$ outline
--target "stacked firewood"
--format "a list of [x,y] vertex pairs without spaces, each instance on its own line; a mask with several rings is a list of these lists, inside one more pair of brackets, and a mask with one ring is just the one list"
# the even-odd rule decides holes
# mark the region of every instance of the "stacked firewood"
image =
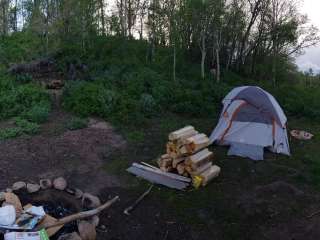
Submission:
[[204,186],[211,180],[219,175],[221,169],[217,166],[212,164],[213,158],[213,153],[206,148],[209,146],[210,142],[209,138],[204,134],[197,131],[191,126],[187,126],[183,128],[173,132],[169,134],[169,140],[167,144],[167,149],[166,154],[162,155],[158,160],[158,164],[161,170],[165,172],[172,172],[176,171],[180,175],[187,177],[192,177],[193,179],[196,177],[201,179],[201,184]]

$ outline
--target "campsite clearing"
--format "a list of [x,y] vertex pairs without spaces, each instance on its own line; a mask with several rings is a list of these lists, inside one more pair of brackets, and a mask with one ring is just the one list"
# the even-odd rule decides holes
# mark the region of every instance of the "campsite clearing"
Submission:
[[[101,139],[95,130],[90,139],[86,133],[93,130],[85,129],[70,131],[62,127],[69,117],[62,113],[59,117],[51,116],[49,123],[42,126],[42,132],[36,136],[19,138],[0,142],[0,147],[5,147],[6,151],[0,153],[0,158],[12,160],[6,175],[7,179],[1,182],[1,187],[5,187],[14,182],[17,173],[21,176],[35,178],[46,170],[52,174],[57,170],[64,171],[56,165],[48,165],[48,159],[40,157],[51,152],[60,163],[73,164],[72,171],[66,176],[85,189],[96,189],[99,197],[104,201],[110,196],[119,195],[122,200],[111,209],[100,216],[100,222],[105,228],[98,228],[98,239],[149,239],[173,239],[244,239],[316,239],[320,234],[318,223],[320,219],[319,214],[311,218],[306,218],[320,209],[319,201],[320,197],[316,191],[320,186],[320,161],[317,157],[320,153],[319,145],[320,125],[303,120],[289,119],[290,129],[304,129],[313,133],[315,137],[310,141],[291,140],[292,158],[265,152],[265,161],[255,162],[242,158],[226,156],[227,149],[223,147],[209,147],[215,154],[215,161],[223,170],[221,176],[202,189],[183,192],[179,192],[161,187],[155,187],[145,200],[128,216],[123,214],[123,210],[133,203],[148,187],[148,183],[129,174],[124,170],[133,162],[145,162],[156,165],[155,157],[162,154],[168,137],[168,133],[187,125],[192,125],[199,131],[209,134],[216,119],[203,118],[191,119],[169,114],[167,119],[153,119],[140,126],[128,126],[117,131],[106,131],[108,137]],[[92,162],[74,158],[65,154],[65,147],[71,136],[77,137],[78,147],[73,149],[74,157],[82,151],[94,149],[90,154]],[[29,147],[31,151],[25,152],[23,161],[12,158],[17,154],[16,146]],[[120,148],[112,148],[121,133],[128,142]],[[46,147],[54,138],[59,139],[54,149]],[[30,166],[40,166],[31,168],[26,171],[23,167],[26,160]],[[51,129],[60,129],[53,134],[48,131],[49,124]],[[86,169],[90,169],[90,178],[87,177]],[[107,149],[104,144],[106,140],[110,141]],[[38,139],[43,139],[35,145],[31,146]]]

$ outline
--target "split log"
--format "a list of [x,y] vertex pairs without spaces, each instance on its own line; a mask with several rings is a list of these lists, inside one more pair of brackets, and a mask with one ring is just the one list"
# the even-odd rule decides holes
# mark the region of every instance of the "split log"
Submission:
[[[190,168],[186,168],[186,169],[190,174],[191,176],[195,176],[200,175],[204,172],[208,170],[208,169],[212,167],[212,162],[209,162],[205,164],[194,170],[192,170],[191,166]],[[191,171],[188,170],[191,169]]]
[[204,134],[199,134],[197,135],[196,135],[187,139],[188,151],[191,153],[197,152],[198,151],[209,146],[210,142],[209,138]]
[[173,159],[172,166],[173,168],[177,168],[177,165],[182,162],[185,161],[186,158],[184,157],[179,157],[181,158],[177,158]]
[[194,171],[199,168],[203,165],[211,161],[214,153],[210,152],[207,148],[187,158],[186,163],[188,165],[192,168],[192,171]]
[[181,163],[177,165],[177,168],[176,168],[179,174],[182,175],[185,173],[185,164],[183,163]]
[[165,167],[166,166],[161,166],[160,169],[162,172],[168,173],[173,171],[175,169],[171,166]]
[[221,169],[216,165],[215,165],[211,167],[204,172],[200,175],[203,180],[202,181],[202,186],[206,186],[211,180],[219,176]]
[[196,132],[195,131],[195,130],[193,126],[187,126],[183,128],[173,132],[169,134],[169,139],[170,141],[177,140],[181,137],[188,134]]
[[49,224],[43,224],[40,229],[37,228],[37,230],[52,228],[58,226],[67,224],[67,223],[91,217],[98,214],[102,211],[110,207],[116,202],[119,200],[119,196],[117,196],[112,199],[108,201],[104,204],[95,209],[87,211],[81,212],[62,218],[57,220],[58,221],[47,223]]

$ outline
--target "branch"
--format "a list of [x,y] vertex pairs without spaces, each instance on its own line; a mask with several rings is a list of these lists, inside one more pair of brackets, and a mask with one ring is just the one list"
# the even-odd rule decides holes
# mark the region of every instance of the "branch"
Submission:
[[[91,217],[98,214],[102,211],[108,208],[113,204],[119,200],[119,196],[117,196],[112,199],[108,201],[104,204],[95,209],[87,211],[77,213],[60,219],[55,222],[52,223],[52,222],[42,225],[41,228],[42,230],[42,228],[46,229],[62,225],[66,224],[70,222],[74,221]],[[41,229],[36,229],[39,230]]]

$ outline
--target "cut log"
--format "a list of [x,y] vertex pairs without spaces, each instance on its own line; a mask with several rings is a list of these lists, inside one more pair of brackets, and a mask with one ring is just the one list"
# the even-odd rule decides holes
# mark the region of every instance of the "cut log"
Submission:
[[169,134],[169,140],[172,141],[177,140],[182,136],[195,132],[195,131],[194,127],[190,126],[187,126],[183,128],[173,132]]
[[203,165],[211,161],[213,157],[213,153],[211,152],[206,148],[199,152],[191,156],[186,159],[186,164],[190,166],[192,169],[192,171],[194,171],[199,168]]
[[176,168],[179,174],[179,175],[183,175],[185,172],[185,164],[183,163],[181,163],[177,165],[177,168]]
[[171,166],[165,167],[166,166],[161,166],[160,169],[162,172],[168,173],[173,171],[175,169]]
[[195,131],[191,131],[186,133],[182,135],[176,140],[175,141],[177,145],[177,146],[181,146],[186,144],[187,143],[187,139],[196,135],[200,133],[199,132],[194,130]]
[[171,158],[167,158],[165,159],[161,159],[160,162],[159,166],[160,168],[162,167],[167,168],[172,167],[173,161],[173,159]]
[[173,159],[172,166],[173,168],[177,168],[177,165],[182,162],[185,161],[186,158],[184,157],[179,157],[181,158],[177,158]]
[[211,167],[204,172],[200,175],[203,180],[202,181],[202,186],[206,186],[211,180],[219,176],[221,170],[219,166],[215,165]]
[[[208,170],[208,169],[212,167],[212,162],[209,162],[205,164],[194,170],[192,170],[191,166],[189,169],[189,165],[186,169],[190,174],[191,176],[195,176],[200,175],[204,172]],[[187,170],[191,169],[190,171]]]
[[186,140],[188,144],[188,151],[193,153],[198,151],[209,146],[210,142],[209,138],[204,134],[198,134],[198,135],[191,137]]

